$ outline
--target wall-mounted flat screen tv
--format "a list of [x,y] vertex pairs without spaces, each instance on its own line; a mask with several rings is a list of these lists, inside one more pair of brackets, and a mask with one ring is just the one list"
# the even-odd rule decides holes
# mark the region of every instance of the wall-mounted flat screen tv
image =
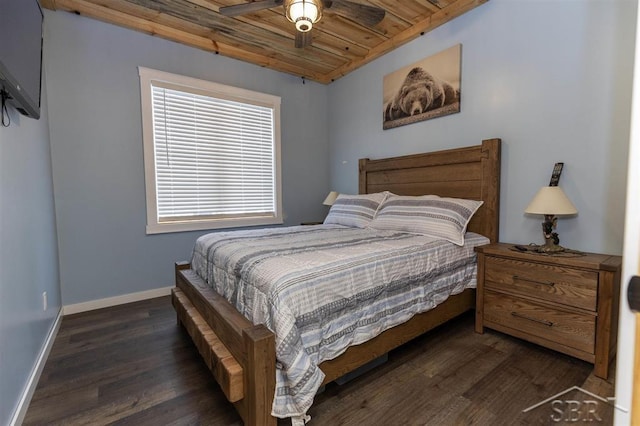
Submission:
[[24,115],[37,119],[40,117],[41,80],[43,25],[43,13],[37,0],[0,0],[0,86],[8,95],[7,102]]

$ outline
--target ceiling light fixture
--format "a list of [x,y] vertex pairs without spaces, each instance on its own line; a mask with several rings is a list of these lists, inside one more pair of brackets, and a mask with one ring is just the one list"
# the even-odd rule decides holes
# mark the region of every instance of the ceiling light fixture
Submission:
[[318,22],[322,16],[322,0],[285,0],[285,10],[287,19],[294,23],[295,23],[297,30],[301,32],[307,32],[311,30],[314,23]]

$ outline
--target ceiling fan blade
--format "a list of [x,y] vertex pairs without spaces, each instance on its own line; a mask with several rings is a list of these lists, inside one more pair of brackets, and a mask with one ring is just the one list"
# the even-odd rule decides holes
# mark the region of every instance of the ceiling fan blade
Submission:
[[356,3],[346,0],[323,0],[324,7],[366,26],[373,26],[379,23],[384,17],[386,13],[384,9],[368,5]]
[[303,48],[311,45],[312,43],[312,38],[311,34],[312,30],[306,32],[296,31],[295,40],[295,47],[298,48]]
[[237,5],[222,7],[219,8],[219,13],[225,16],[233,17],[236,16],[254,12],[279,6],[282,5],[284,0],[263,0],[261,1],[254,1],[247,3],[242,3]]

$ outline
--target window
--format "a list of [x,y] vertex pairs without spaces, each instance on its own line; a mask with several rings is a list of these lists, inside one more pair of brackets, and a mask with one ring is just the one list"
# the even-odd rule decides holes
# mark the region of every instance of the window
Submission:
[[280,171],[280,98],[274,96],[139,67],[141,91],[148,234],[282,223]]

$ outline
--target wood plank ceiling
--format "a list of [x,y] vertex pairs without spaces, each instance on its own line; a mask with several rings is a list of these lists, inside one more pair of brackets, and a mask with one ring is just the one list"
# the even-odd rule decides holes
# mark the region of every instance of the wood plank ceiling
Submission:
[[236,17],[225,17],[218,12],[220,7],[244,3],[246,0],[40,0],[43,7],[53,10],[67,11],[139,31],[212,52],[326,84],[337,79],[392,50],[484,3],[489,0],[352,0],[358,3],[369,4],[383,8],[386,12],[384,19],[373,27],[365,27],[326,8],[322,18],[313,28],[313,45],[301,49],[294,47],[295,26],[285,18],[282,6]]

